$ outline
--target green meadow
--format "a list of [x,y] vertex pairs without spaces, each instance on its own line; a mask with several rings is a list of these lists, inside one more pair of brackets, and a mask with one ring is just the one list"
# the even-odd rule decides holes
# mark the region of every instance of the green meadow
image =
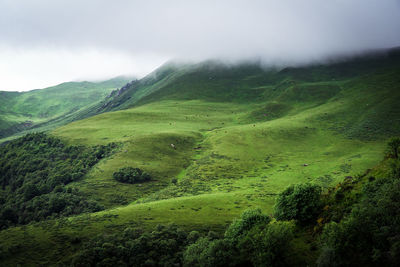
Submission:
[[101,101],[114,90],[122,86],[128,82],[127,78],[119,77],[101,82],[67,82],[52,87],[24,92],[0,92],[0,136],[3,140],[17,133],[21,135],[25,133],[30,129],[34,129],[34,131],[45,130],[70,122],[73,117],[85,110]]
[[[111,157],[102,161],[89,173],[85,179],[69,186],[77,186],[109,208],[117,206],[119,201],[131,208],[144,203],[168,199],[174,199],[173,203],[189,216],[174,216],[174,210],[168,210],[175,222],[185,221],[193,216],[191,211],[205,205],[185,205],[189,197],[193,197],[192,202],[225,203],[219,212],[213,213],[201,209],[196,212],[196,217],[208,224],[210,216],[224,224],[227,217],[233,218],[244,209],[255,206],[261,206],[265,209],[271,209],[275,195],[284,189],[288,184],[307,182],[317,183],[326,186],[333,185],[347,176],[359,173],[377,163],[381,157],[383,150],[383,143],[378,141],[368,141],[352,140],[332,131],[325,130],[318,118],[327,108],[323,106],[279,118],[272,121],[245,123],[254,105],[245,104],[235,105],[224,103],[209,103],[202,101],[163,101],[155,104],[150,104],[127,110],[107,113],[58,128],[52,134],[74,144],[94,145],[115,142],[123,144],[120,150]],[[139,167],[154,176],[152,183],[131,185],[119,183],[111,177],[114,172],[125,166]],[[169,216],[160,216],[155,222],[170,221]],[[146,215],[151,217],[151,212],[145,211]],[[211,195],[213,200],[209,201]]]

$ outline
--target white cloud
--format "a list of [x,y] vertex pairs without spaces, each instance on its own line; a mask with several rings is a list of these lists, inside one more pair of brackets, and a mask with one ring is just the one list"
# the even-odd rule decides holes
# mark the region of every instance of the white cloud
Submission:
[[107,50],[85,49],[75,49],[71,50],[55,48],[45,48],[47,49],[38,48],[34,49],[2,47],[0,51],[0,90],[7,91],[24,91],[34,89],[42,88],[58,84],[62,82],[76,80],[101,80],[111,78],[120,75],[127,75],[140,77],[145,75],[164,62],[167,58],[160,56],[156,56],[151,54],[141,55],[134,55],[127,53]]
[[194,60],[200,60],[212,58],[223,58],[231,61],[257,57],[264,62],[306,63],[316,60],[323,60],[339,54],[351,54],[371,49],[400,46],[400,0],[333,0],[329,1],[315,0],[202,0],[196,1],[174,0],[148,0],[144,1],[126,0],[109,1],[105,0],[0,0],[0,46],[8,48],[0,51],[0,65],[2,70],[0,84],[0,90],[19,81],[27,86],[32,82],[32,87],[62,79],[97,76],[113,76],[116,72],[141,74],[154,68],[166,59],[175,58]]

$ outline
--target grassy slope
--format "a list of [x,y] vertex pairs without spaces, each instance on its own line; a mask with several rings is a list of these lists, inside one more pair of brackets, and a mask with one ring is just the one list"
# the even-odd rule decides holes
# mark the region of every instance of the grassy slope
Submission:
[[0,137],[5,137],[24,130],[54,121],[60,121],[76,113],[90,105],[97,103],[109,94],[113,90],[125,84],[127,80],[123,78],[116,78],[102,82],[68,82],[52,87],[20,93],[16,92],[0,92]]
[[[120,151],[108,159],[102,161],[81,181],[73,184],[111,209],[89,216],[85,215],[58,221],[50,221],[24,227],[11,228],[0,233],[6,249],[25,252],[17,255],[12,259],[25,264],[59,260],[80,247],[71,243],[75,236],[88,237],[101,231],[111,231],[135,222],[149,227],[159,223],[174,222],[189,229],[209,228],[220,229],[248,207],[259,207],[271,213],[275,195],[290,184],[309,181],[328,186],[341,181],[345,176],[357,174],[373,166],[381,159],[386,137],[400,132],[398,103],[400,99],[399,66],[391,63],[377,69],[372,68],[358,73],[343,71],[337,66],[328,70],[323,68],[287,69],[272,76],[256,68],[247,72],[239,69],[233,74],[225,69],[205,68],[196,76],[193,71],[181,70],[174,74],[169,73],[168,80],[158,80],[158,90],[154,89],[154,84],[143,87],[136,87],[133,93],[150,87],[154,90],[145,97],[131,102],[130,98],[116,98],[122,106],[143,104],[134,108],[99,115],[58,128],[53,134],[75,144],[104,144],[110,142],[121,142],[123,146]],[[112,173],[124,166],[140,167],[152,174],[155,180],[143,185],[130,185],[118,183],[112,179]],[[170,182],[175,176],[179,179],[176,185]],[[176,144],[177,150],[171,148],[170,143]],[[43,258],[43,251],[49,252],[47,256]]]

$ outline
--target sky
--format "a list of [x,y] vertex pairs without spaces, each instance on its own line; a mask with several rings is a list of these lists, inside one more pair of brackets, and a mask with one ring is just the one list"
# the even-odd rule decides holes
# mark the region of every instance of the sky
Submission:
[[400,0],[213,0],[142,0],[0,0],[0,90],[19,91],[41,88],[72,80],[102,80],[121,75],[142,77],[169,60],[199,61],[209,59],[222,59],[232,63],[255,58],[267,65],[296,65],[329,60],[338,56],[350,56],[374,49],[400,46]]

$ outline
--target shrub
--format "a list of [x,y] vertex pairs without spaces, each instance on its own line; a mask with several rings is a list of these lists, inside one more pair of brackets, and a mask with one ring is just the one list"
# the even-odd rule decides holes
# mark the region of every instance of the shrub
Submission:
[[113,178],[118,181],[120,182],[133,184],[134,183],[138,183],[148,181],[151,179],[150,175],[142,171],[141,169],[137,168],[130,167],[126,167],[120,169],[116,172],[113,173]]
[[245,256],[250,263],[254,266],[289,266],[288,262],[289,256],[293,251],[291,243],[294,237],[293,230],[293,224],[286,222],[274,222],[267,225],[257,225],[250,230],[239,242],[238,247],[241,255]]
[[298,185],[291,185],[278,196],[275,207],[275,215],[278,220],[290,220],[294,219],[301,223],[306,223],[310,222],[315,219],[318,214],[322,205],[321,196],[321,187],[317,185],[307,184],[302,184]]
[[226,238],[234,242],[238,240],[240,237],[254,226],[258,224],[268,224],[271,220],[271,219],[268,215],[262,214],[260,209],[250,209],[245,211],[244,211],[241,215],[240,219],[234,220],[230,225],[226,231],[225,234],[225,238]]
[[326,225],[322,234],[323,248],[318,261],[319,266],[333,266],[334,264],[338,266],[377,266],[382,264],[388,266],[397,266],[400,259],[400,223],[400,193],[400,180],[387,178],[373,181],[366,185],[363,190],[363,198],[359,204],[355,205],[348,217],[344,219],[339,223],[332,222]]
[[187,236],[186,232],[182,230],[175,225],[161,226],[160,225],[151,231],[147,231],[137,228],[127,228],[123,231],[117,231],[113,234],[105,234],[95,237],[84,243],[82,248],[79,252],[72,260],[70,266],[182,266],[182,252],[187,244]]
[[234,250],[231,243],[225,239],[221,239],[211,240],[207,237],[202,237],[197,240],[197,242],[188,246],[183,255],[183,266],[200,266],[205,267],[210,266],[236,266],[234,259]]
[[183,260],[184,266],[206,266],[205,263],[205,259],[206,257],[205,252],[208,247],[210,243],[209,239],[205,237],[201,237],[194,243],[188,246],[183,255]]
[[397,159],[399,158],[400,150],[400,137],[394,137],[390,139],[388,143],[388,156]]
[[195,231],[192,231],[188,234],[187,238],[190,243],[194,243],[195,242],[200,238],[200,234],[199,232],[194,230]]

